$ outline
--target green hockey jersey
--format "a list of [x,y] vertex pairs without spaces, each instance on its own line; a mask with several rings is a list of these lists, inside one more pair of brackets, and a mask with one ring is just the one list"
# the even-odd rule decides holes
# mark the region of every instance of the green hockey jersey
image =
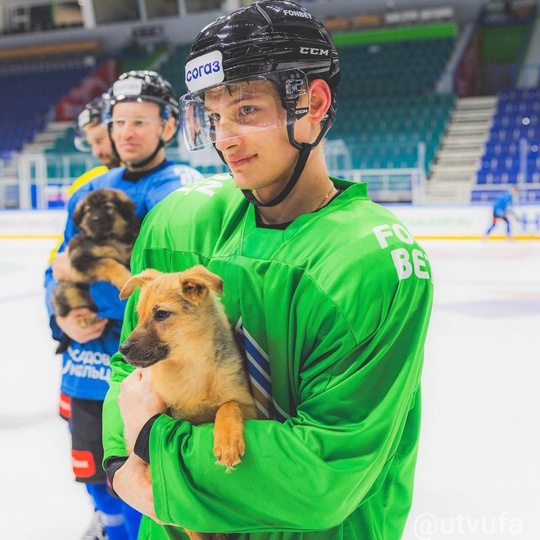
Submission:
[[[249,362],[256,365],[251,378],[255,394],[268,399],[259,409],[270,419],[246,421],[246,452],[241,464],[228,474],[213,456],[212,424],[195,426],[162,414],[153,425],[150,436],[150,460],[155,506],[159,520],[177,526],[162,526],[144,517],[139,539],[186,538],[182,526],[195,531],[224,533],[237,540],[397,540],[401,537],[411,503],[420,424],[420,384],[424,346],[431,310],[433,289],[430,265],[425,253],[401,222],[388,210],[368,199],[366,185],[331,178],[342,193],[319,211],[300,216],[283,230],[257,227],[255,207],[248,203],[229,175],[218,175],[174,192],[147,215],[135,247],[132,262],[133,274],[150,267],[166,272],[177,272],[201,263],[225,280],[223,302],[232,325],[242,337]],[[126,456],[122,423],[117,403],[120,383],[132,369],[118,353],[112,360],[113,374],[104,409],[104,457]],[[135,293],[127,305],[122,341],[136,325]]]

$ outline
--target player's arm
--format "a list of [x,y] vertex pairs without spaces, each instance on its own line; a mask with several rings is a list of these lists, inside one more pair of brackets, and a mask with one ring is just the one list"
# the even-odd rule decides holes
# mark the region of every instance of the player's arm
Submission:
[[[103,429],[104,462],[108,475],[112,477],[122,462],[128,455],[124,433],[124,427],[117,400],[120,393],[120,386],[122,382],[134,369],[124,361],[121,354],[117,352],[112,356],[110,361],[112,373],[107,394],[104,402],[103,415],[104,420]],[[128,299],[123,322],[120,342],[122,343],[132,331],[136,325],[135,299],[139,297],[136,290],[133,295]]]
[[[423,355],[423,347],[431,305],[431,284],[424,279],[416,302],[394,302],[400,313],[390,313],[384,318],[376,332],[347,351],[336,351],[336,339],[349,332],[347,324],[337,313],[329,313],[335,321],[334,334],[325,337],[320,349],[335,352],[331,354],[319,353],[309,360],[291,359],[290,365],[306,366],[290,384],[300,384],[298,414],[284,423],[260,420],[248,421],[245,427],[246,453],[242,462],[233,473],[227,473],[214,462],[212,425],[194,426],[187,422],[160,415],[154,420],[149,434],[148,457],[151,472],[155,508],[158,519],[194,530],[217,530],[225,533],[237,531],[326,529],[338,525],[380,486],[399,451],[403,463],[409,463],[411,485],[418,430],[419,399],[418,393]],[[120,382],[130,370],[115,356],[113,382],[107,398],[106,424],[114,429],[107,429],[106,456],[125,451],[121,419],[116,401]],[[131,315],[126,321],[123,334],[127,335],[135,325]]]
[[[156,419],[150,432],[149,455],[156,514],[161,521],[180,525],[195,530],[216,530],[222,532],[276,530],[322,530],[337,526],[378,489],[392,466],[396,453],[401,452],[404,462],[414,462],[419,406],[417,400],[422,352],[414,349],[423,329],[425,311],[414,313],[419,328],[395,328],[396,334],[384,331],[384,344],[378,338],[368,346],[372,353],[359,346],[338,358],[321,358],[321,369],[316,373],[303,372],[300,376],[302,381],[301,400],[296,416],[283,424],[273,421],[256,420],[245,422],[246,452],[241,464],[230,474],[216,464],[212,453],[213,439],[212,425],[197,426],[162,415]],[[404,435],[407,422],[410,430]]]
[[[58,246],[51,254],[51,259],[44,275],[45,301],[49,317],[49,323],[53,339],[59,341],[63,340],[67,333],[57,322],[52,305],[52,293],[57,283],[57,281],[54,275],[54,269],[53,267],[56,255],[64,253],[69,242],[78,231],[72,219],[73,213],[78,202],[87,192],[85,186],[76,192],[68,201],[67,216],[64,232],[62,238]],[[78,314],[74,314],[73,317],[74,322]],[[67,329],[67,325],[63,326]],[[69,336],[74,339],[74,336]]]

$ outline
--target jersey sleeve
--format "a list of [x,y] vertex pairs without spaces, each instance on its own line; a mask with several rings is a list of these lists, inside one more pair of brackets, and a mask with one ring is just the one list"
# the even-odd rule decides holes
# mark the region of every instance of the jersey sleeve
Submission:
[[[115,457],[124,457],[128,455],[123,434],[124,432],[123,423],[117,401],[120,391],[120,383],[135,369],[124,361],[121,354],[118,352],[111,357],[110,362],[112,372],[109,382],[109,389],[106,395],[103,406],[103,431],[104,463],[108,458]],[[137,296],[137,291],[128,300],[119,343],[123,343],[137,323],[133,320],[134,314],[134,303]]]

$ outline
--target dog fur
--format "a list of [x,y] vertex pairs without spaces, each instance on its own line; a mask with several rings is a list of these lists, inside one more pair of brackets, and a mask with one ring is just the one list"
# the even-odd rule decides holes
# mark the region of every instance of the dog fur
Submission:
[[[245,369],[244,360],[237,346],[232,329],[218,295],[223,295],[223,280],[200,264],[183,272],[166,274],[150,268],[133,277],[125,284],[120,293],[121,298],[128,298],[138,286],[141,290],[137,306],[138,324],[120,347],[120,351],[127,362],[136,367],[151,369],[153,382],[156,390],[164,400],[172,416],[187,420],[194,424],[214,422],[214,445],[213,452],[217,459],[229,471],[239,464],[244,453],[243,421],[258,417]],[[186,531],[192,540],[210,540],[222,535]]]
[[[89,292],[89,284],[96,281],[108,281],[120,289],[131,276],[129,269],[132,248],[139,230],[139,221],[135,215],[135,203],[121,190],[110,188],[103,188],[91,192],[78,203],[73,214],[74,224],[81,230],[68,244],[66,254],[61,253],[56,256],[68,259],[62,277],[53,291],[52,304],[55,315],[65,317],[73,308],[85,307],[97,311]],[[92,322],[83,318],[78,322],[85,327]]]

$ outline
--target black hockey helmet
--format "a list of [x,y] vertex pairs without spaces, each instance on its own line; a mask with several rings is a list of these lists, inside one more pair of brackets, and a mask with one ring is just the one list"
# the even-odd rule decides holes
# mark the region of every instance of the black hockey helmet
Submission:
[[110,97],[109,102],[109,116],[116,103],[124,101],[149,102],[159,104],[162,117],[166,120],[172,116],[178,123],[179,117],[179,110],[178,99],[175,91],[170,83],[155,71],[139,70],[134,70],[122,74],[109,90]]
[[[107,114],[107,120],[109,124],[109,135],[111,134],[112,124],[112,112],[115,105],[120,102],[149,102],[157,104],[160,108],[160,113],[164,124],[171,117],[175,119],[175,130],[173,136],[164,141],[160,135],[158,144],[152,154],[138,163],[130,163],[131,168],[142,168],[152,161],[159,151],[174,140],[179,127],[179,102],[175,91],[171,84],[155,71],[141,70],[133,70],[122,74],[112,86],[109,91],[109,108]],[[119,157],[115,144],[111,137],[112,151]]]
[[[204,99],[203,93],[213,88],[253,79],[266,79],[275,83],[283,105],[287,112],[287,128],[291,145],[300,150],[298,161],[290,181],[281,194],[265,206],[274,206],[283,200],[293,188],[303,169],[311,151],[322,139],[334,122],[337,106],[337,89],[341,78],[337,51],[331,35],[321,22],[303,7],[289,0],[262,0],[236,10],[205,27],[194,40],[185,65],[185,82],[189,92],[181,98],[182,120],[182,131],[189,149],[196,150],[204,147],[212,137],[202,137],[203,142],[198,146],[189,137],[195,130],[190,128],[196,118],[198,129],[201,122],[201,113],[193,114],[194,104]],[[321,127],[321,131],[315,142],[299,144],[294,137],[294,121],[307,112],[296,107],[302,91],[300,82],[303,76],[308,82],[318,77],[328,83],[331,93],[331,105]],[[244,192],[252,203],[263,206],[248,192]]]
[[[192,92],[255,75],[264,75],[293,68],[300,70],[310,78],[321,78],[327,82],[332,92],[332,105],[328,115],[335,118],[337,90],[341,78],[337,50],[330,34],[323,24],[303,7],[288,0],[263,0],[232,12],[204,28],[195,39],[186,62],[186,87]],[[215,61],[221,56],[220,67]]]
[[79,114],[76,120],[74,134],[74,144],[77,149],[83,152],[88,152],[92,150],[88,143],[85,130],[90,127],[102,124],[105,122],[106,113],[108,109],[108,94],[103,94],[90,101]]

